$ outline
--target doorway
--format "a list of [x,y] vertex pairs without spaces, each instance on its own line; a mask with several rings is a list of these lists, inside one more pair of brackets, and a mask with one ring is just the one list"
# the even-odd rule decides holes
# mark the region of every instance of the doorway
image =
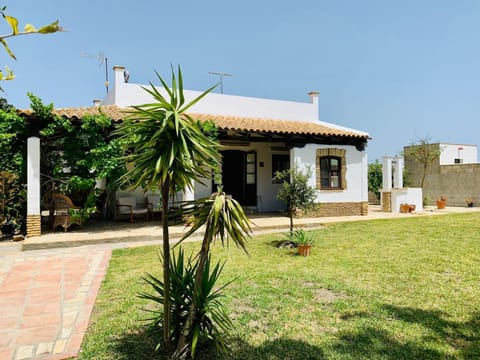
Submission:
[[247,206],[256,206],[257,193],[256,184],[257,180],[256,167],[256,152],[246,152],[238,150],[227,150],[222,152],[222,181],[224,192],[230,195],[242,205]]

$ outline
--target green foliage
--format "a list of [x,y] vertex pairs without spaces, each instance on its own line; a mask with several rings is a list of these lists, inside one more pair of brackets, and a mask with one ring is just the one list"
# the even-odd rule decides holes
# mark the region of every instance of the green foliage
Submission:
[[[196,310],[188,340],[192,343],[191,355],[193,359],[198,344],[204,341],[213,343],[219,351],[226,351],[226,338],[233,329],[233,325],[220,301],[223,296],[223,290],[229,283],[219,287],[216,285],[224,267],[225,262],[219,262],[215,265],[211,266],[211,257],[208,256],[205,266],[205,270],[201,279],[199,291],[194,294],[194,281],[199,262],[192,255],[186,260],[183,249],[179,249],[177,257],[174,253],[170,262],[170,271],[171,277],[170,288],[171,310],[171,327],[170,338],[173,343],[177,343],[181,335],[191,304],[194,304]],[[163,307],[165,294],[164,283],[162,279],[151,274],[147,274],[143,279],[154,290],[153,294],[144,292],[138,295],[142,298],[150,300],[161,306],[151,311],[154,316],[150,319],[155,327],[162,327],[163,317]],[[162,345],[158,342],[157,349]],[[162,262],[162,256],[158,257]]]
[[16,114],[14,108],[3,99],[0,111],[0,162],[1,166],[0,173],[0,223],[4,221],[15,221],[19,227],[24,228],[24,221],[26,214],[26,189],[24,185],[26,182],[26,140],[24,136],[25,128],[24,120]]
[[181,242],[185,240],[201,228],[205,227],[203,242],[207,249],[214,240],[219,239],[223,246],[228,245],[230,241],[248,253],[246,248],[247,240],[251,231],[250,221],[244,212],[242,207],[235,199],[231,198],[220,188],[208,198],[200,199],[194,202],[194,206],[190,203],[185,203],[183,211],[186,224],[189,228],[180,241]]
[[428,196],[424,196],[423,199],[423,207],[425,207],[429,205],[430,205],[430,198]]
[[[195,271],[193,294],[195,298],[199,296],[204,292],[203,285],[205,274],[209,272],[210,256],[210,250],[212,242],[216,239],[220,239],[223,246],[231,240],[239,247],[247,253],[246,243],[251,231],[250,222],[239,203],[235,200],[230,198],[224,193],[220,187],[217,192],[212,194],[209,198],[203,199],[195,202],[193,207],[187,203],[185,212],[187,223],[190,227],[189,231],[183,236],[180,242],[184,240],[204,226],[204,235],[201,249],[197,257],[198,261]],[[182,327],[180,339],[178,339],[176,353],[183,354],[191,353],[192,357],[194,356],[197,339],[197,331],[195,325],[195,318],[199,316],[198,312],[200,309],[191,304],[188,310],[188,314],[185,322]]]
[[[81,122],[76,123],[69,119],[53,115],[54,105],[51,103],[46,105],[35,95],[28,93],[33,113],[30,126],[26,126],[24,119],[16,114],[15,109],[2,100],[0,112],[0,158],[2,177],[5,189],[0,195],[0,201],[3,219],[14,217],[24,228],[24,220],[26,212],[26,139],[30,136],[39,134],[41,138],[41,164],[43,208],[48,208],[50,200],[48,194],[56,191],[68,194],[76,204],[82,207],[81,217],[85,221],[96,209],[96,201],[102,194],[95,187],[95,179],[107,178],[107,189],[116,189],[116,180],[126,171],[122,158],[123,141],[109,136],[113,126],[111,119],[102,114],[84,117]],[[38,134],[33,132],[33,128],[38,129]]]
[[[6,52],[12,59],[16,60],[16,57],[9,47],[5,39],[13,37],[22,35],[35,34],[50,34],[64,30],[58,25],[58,20],[47,25],[42,26],[38,29],[31,24],[26,24],[23,31],[20,31],[18,27],[19,23],[17,18],[10,16],[6,14],[6,6],[4,6],[0,9],[0,13],[11,29],[11,33],[0,35],[0,42],[4,47]],[[12,71],[6,65],[4,73],[1,69],[0,72],[0,80],[11,80],[15,77]]]
[[[128,153],[124,159],[128,162],[134,162],[136,166],[123,177],[123,183],[133,182],[133,188],[143,186],[147,189],[154,187],[160,188],[168,184],[169,195],[173,196],[178,190],[185,190],[190,187],[193,181],[210,177],[210,170],[216,170],[220,160],[216,138],[212,138],[212,128],[204,133],[198,123],[185,112],[215,88],[210,88],[189,103],[185,103],[183,92],[183,81],[181,71],[179,67],[177,76],[172,68],[172,82],[171,89],[157,73],[157,76],[168,96],[168,100],[151,82],[149,88],[144,88],[154,99],[154,103],[134,106],[127,119],[122,122],[115,134],[121,136],[129,144]],[[204,166],[196,166],[200,162]]]
[[438,143],[432,143],[432,140],[427,136],[425,137],[419,137],[412,141],[409,146],[405,148],[404,153],[404,157],[409,157],[420,164],[422,169],[422,175],[420,187],[423,189],[428,168],[434,160],[438,159],[441,154],[443,150]]
[[374,163],[369,163],[368,166],[368,191],[374,192],[378,200],[380,195],[380,190],[382,186],[382,165],[377,158]]
[[95,179],[107,178],[107,189],[114,191],[117,187],[117,179],[126,172],[125,164],[122,160],[123,142],[119,139],[110,137],[113,126],[112,120],[100,112],[100,115],[86,115],[78,122],[53,114],[54,104],[46,105],[37,97],[29,93],[32,109],[35,115],[35,120],[40,128],[39,132],[42,137],[42,174],[46,175],[42,179],[44,192],[59,191],[70,196],[74,203],[82,207],[82,220],[86,221],[90,215],[96,211],[96,200],[103,194],[95,188]]
[[163,261],[165,292],[163,327],[163,337],[166,350],[170,356],[173,351],[173,344],[170,338],[170,315],[171,311],[169,302],[170,280],[170,251],[168,221],[168,203],[169,197],[174,197],[178,191],[184,191],[190,188],[196,180],[200,182],[205,178],[210,178],[212,173],[217,172],[220,159],[218,149],[219,143],[214,135],[209,135],[214,129],[204,132],[200,125],[185,112],[212,91],[214,87],[207,90],[190,102],[186,104],[183,89],[183,79],[180,66],[176,75],[172,66],[171,87],[157,74],[158,79],[163,87],[163,95],[151,82],[149,88],[143,89],[154,98],[152,103],[134,106],[128,117],[121,123],[115,134],[120,136],[120,140],[127,144],[125,161],[134,163],[132,170],[128,171],[121,179],[121,184],[125,185],[129,184],[131,188],[141,187],[147,190],[160,189],[162,197]]
[[281,187],[277,194],[277,199],[284,201],[287,205],[288,210],[288,214],[290,218],[290,232],[293,232],[293,217],[295,209],[299,208],[305,211],[313,204],[316,198],[316,188],[307,185],[312,173],[310,168],[307,169],[306,173],[301,172],[295,167],[275,174],[274,180],[281,182]]
[[314,244],[315,240],[311,232],[306,232],[306,231],[300,228],[296,229],[292,232],[287,233],[286,235],[288,240],[296,244],[297,245],[310,245]]

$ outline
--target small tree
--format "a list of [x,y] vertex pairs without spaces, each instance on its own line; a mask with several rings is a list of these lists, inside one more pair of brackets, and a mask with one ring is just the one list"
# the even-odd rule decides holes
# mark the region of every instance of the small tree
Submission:
[[375,193],[375,194],[378,200],[379,199],[380,191],[381,186],[382,188],[382,165],[377,158],[374,163],[372,163],[368,164],[368,190],[371,192]]
[[422,138],[416,138],[412,143],[411,141],[410,146],[406,147],[404,151],[404,156],[410,157],[420,164],[422,168],[422,174],[420,187],[423,189],[428,168],[434,160],[438,158],[443,150],[438,144],[432,143],[430,138],[427,136]]
[[306,211],[309,206],[313,204],[316,198],[316,189],[308,185],[308,181],[311,176],[311,171],[308,167],[306,173],[299,171],[296,167],[276,173],[274,179],[278,181],[282,184],[277,194],[277,199],[284,201],[287,205],[287,209],[290,220],[290,232],[293,233],[293,216],[295,209],[300,208],[304,209]]

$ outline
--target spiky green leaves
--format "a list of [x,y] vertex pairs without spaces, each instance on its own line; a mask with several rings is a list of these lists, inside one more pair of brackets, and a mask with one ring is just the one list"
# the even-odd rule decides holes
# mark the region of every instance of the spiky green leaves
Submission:
[[[187,259],[182,248],[177,254],[172,256],[170,263],[171,280],[170,284],[171,314],[172,323],[170,335],[172,341],[176,343],[181,334],[182,328],[186,320],[190,304],[194,303],[197,311],[193,322],[189,339],[192,343],[191,355],[193,359],[195,354],[196,346],[201,338],[212,343],[220,350],[226,350],[225,336],[233,329],[233,325],[226,312],[221,300],[224,295],[222,290],[232,282],[219,286],[218,281],[224,266],[222,262],[212,264],[210,256],[208,256],[199,289],[194,297],[194,280],[198,265],[198,259],[190,255]],[[165,299],[165,287],[162,279],[148,273],[144,278],[145,282],[150,285],[153,292],[143,292],[138,296],[152,301],[162,306]],[[149,319],[154,326],[161,326],[163,317],[163,310],[150,310],[153,316]],[[161,262],[163,257],[159,256]]]
[[245,214],[240,204],[221,190],[212,194],[209,198],[201,199],[196,202],[194,207],[189,208],[190,205],[186,205],[185,213],[187,225],[191,226],[188,232],[184,236],[181,241],[187,238],[192,234],[203,226],[205,226],[205,233],[204,237],[210,242],[219,239],[223,245],[227,244],[231,241],[248,253],[246,247],[247,241],[251,232],[251,222]]
[[163,184],[170,184],[169,190],[172,195],[179,190],[185,190],[193,185],[194,181],[201,181],[205,178],[209,178],[212,170],[216,170],[220,160],[217,141],[205,135],[198,123],[184,112],[195,104],[210,92],[212,87],[190,102],[186,103],[183,93],[183,81],[180,66],[177,76],[172,68],[172,76],[171,87],[157,74],[159,80],[163,86],[162,92],[152,84],[149,88],[144,88],[152,97],[154,102],[133,107],[128,113],[128,117],[119,127],[116,133],[125,138],[131,140],[128,154],[124,160],[134,163],[134,167],[122,181],[127,182],[133,182],[134,186],[148,188],[154,187],[161,188]]

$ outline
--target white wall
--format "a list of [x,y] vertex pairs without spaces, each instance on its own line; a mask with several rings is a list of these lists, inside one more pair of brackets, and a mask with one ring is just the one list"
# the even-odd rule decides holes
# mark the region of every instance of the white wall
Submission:
[[[318,102],[313,102],[305,103],[267,99],[256,98],[237,96],[214,93],[210,93],[198,103],[191,108],[188,112],[197,113],[231,115],[249,117],[272,118],[276,119],[300,121],[314,121],[318,120]],[[102,105],[116,105],[122,107],[147,103],[152,101],[151,96],[142,88],[140,84],[120,83],[113,88],[102,102]],[[203,92],[188,90],[184,90],[184,94],[187,102],[199,96]],[[162,95],[166,95],[163,89],[158,88]]]
[[391,209],[393,213],[400,213],[400,205],[405,203],[412,204],[416,206],[416,212],[420,212],[423,211],[423,197],[421,188],[395,188],[391,190]]
[[[474,163],[478,163],[477,149],[476,145],[450,144],[441,143],[439,145],[441,149],[440,160],[440,165],[450,165],[455,164],[454,159],[458,158],[462,159],[462,164]],[[460,151],[459,148],[463,148]]]
[[329,148],[336,148],[346,150],[346,164],[347,162],[346,177],[347,189],[338,191],[333,190],[321,191],[317,191],[317,202],[323,203],[332,202],[355,202],[368,201],[368,180],[367,155],[366,151],[358,151],[354,146],[342,145],[331,145],[333,146],[323,145],[309,144],[302,148],[296,148],[292,149],[291,157],[299,168],[304,171],[309,165],[313,173],[313,175],[309,182],[310,186],[316,187],[315,171],[316,153],[316,149]]

